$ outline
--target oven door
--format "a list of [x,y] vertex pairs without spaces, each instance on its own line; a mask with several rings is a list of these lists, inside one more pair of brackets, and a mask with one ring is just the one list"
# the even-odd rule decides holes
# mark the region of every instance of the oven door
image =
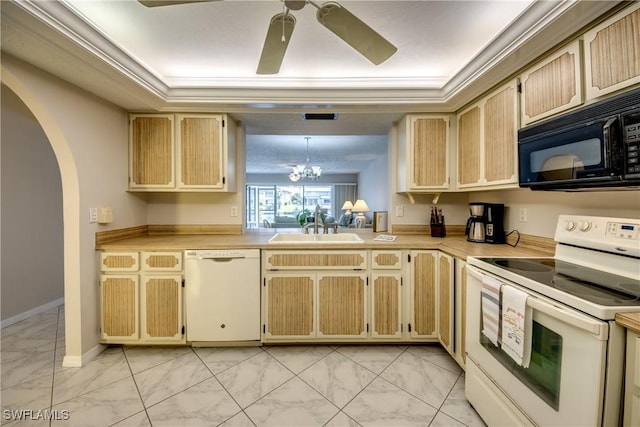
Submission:
[[606,357],[607,324],[566,307],[562,307],[546,298],[529,293],[527,305],[531,307],[533,316],[531,360],[529,367],[525,369],[518,365],[498,347],[493,346],[482,334],[481,288],[483,276],[488,275],[501,282],[527,292],[527,289],[467,265],[467,332],[466,339],[468,356],[478,368],[467,373],[467,381],[478,381],[484,378],[468,378],[474,375],[483,376],[498,389],[495,396],[503,402],[492,402],[484,396],[480,398],[468,397],[479,413],[493,419],[498,408],[513,407],[536,425],[553,426],[574,426],[600,425],[602,419]]

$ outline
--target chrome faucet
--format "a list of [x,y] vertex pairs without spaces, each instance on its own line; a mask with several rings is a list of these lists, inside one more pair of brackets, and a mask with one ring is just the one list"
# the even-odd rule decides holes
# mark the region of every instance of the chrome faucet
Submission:
[[319,205],[316,205],[315,211],[314,214],[314,234],[318,234],[318,224],[319,218],[322,212],[321,213],[321,209]]

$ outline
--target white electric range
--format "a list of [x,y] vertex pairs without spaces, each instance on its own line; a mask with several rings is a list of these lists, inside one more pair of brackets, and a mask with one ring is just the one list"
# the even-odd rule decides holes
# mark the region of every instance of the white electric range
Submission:
[[[467,354],[466,391],[468,399],[489,425],[593,426],[619,425],[621,421],[625,331],[613,321],[617,312],[640,312],[640,219],[631,219],[560,215],[554,236],[557,243],[555,256],[551,258],[503,258],[469,257],[467,271]],[[495,279],[504,286],[510,286],[527,294],[526,307],[533,319],[530,335],[531,357],[528,367],[521,366],[483,334],[482,287],[487,278]]]

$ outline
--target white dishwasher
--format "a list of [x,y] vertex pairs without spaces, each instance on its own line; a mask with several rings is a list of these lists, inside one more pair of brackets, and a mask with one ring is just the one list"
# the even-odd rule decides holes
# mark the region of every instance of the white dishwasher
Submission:
[[244,250],[186,250],[184,259],[185,267],[185,283],[186,305],[185,310],[187,315],[186,336],[187,341],[196,342],[213,342],[260,341],[260,251],[256,249]]

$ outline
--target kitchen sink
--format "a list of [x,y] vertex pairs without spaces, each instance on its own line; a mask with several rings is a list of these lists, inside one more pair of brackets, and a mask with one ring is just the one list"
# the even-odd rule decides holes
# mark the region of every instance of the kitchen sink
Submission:
[[364,241],[360,236],[354,233],[326,234],[307,234],[285,233],[277,233],[267,242],[270,244],[301,244],[310,243],[314,244],[329,243],[363,243]]
[[315,235],[317,242],[328,242],[326,243],[335,242],[341,242],[362,243],[363,239],[358,235],[354,233],[342,233],[340,234],[321,234]]

